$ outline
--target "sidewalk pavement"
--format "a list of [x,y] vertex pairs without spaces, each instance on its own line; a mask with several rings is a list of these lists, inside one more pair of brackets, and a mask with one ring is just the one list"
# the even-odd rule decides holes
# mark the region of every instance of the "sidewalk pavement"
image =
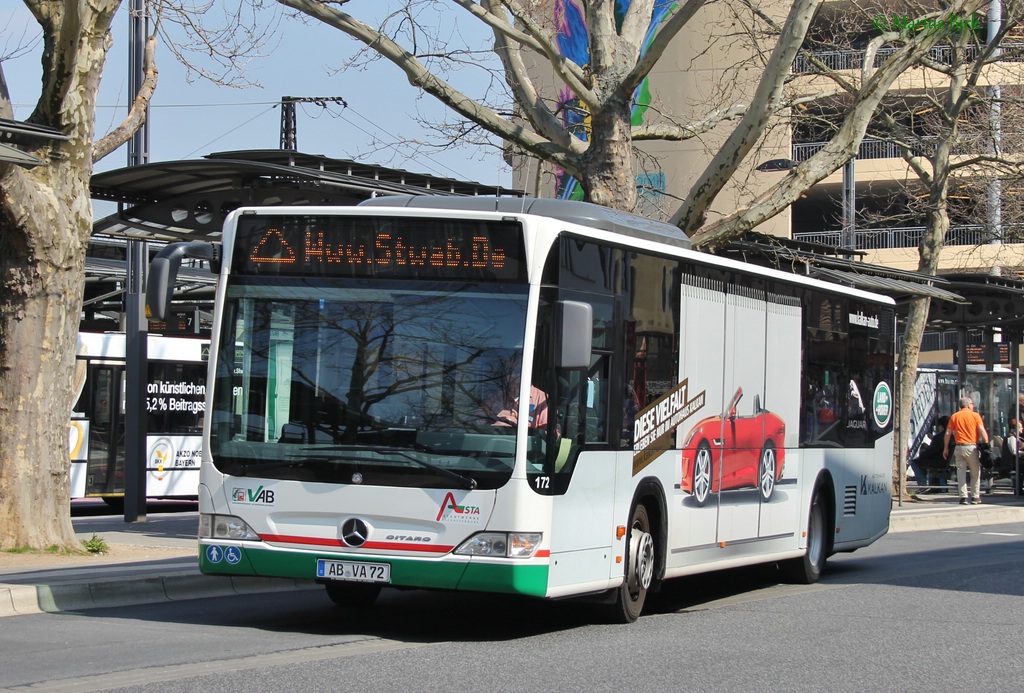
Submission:
[[[130,556],[128,560],[88,556],[67,560],[59,567],[29,564],[21,567],[0,566],[0,617],[123,606],[211,597],[321,588],[311,581],[269,578],[206,576],[198,571],[196,536],[197,515],[192,512],[183,514],[151,516],[146,523],[126,524],[119,518],[74,518],[76,533],[84,541],[98,535],[118,553]],[[926,495],[893,507],[890,522],[890,533],[935,530],[1024,522],[1024,497],[1016,497],[1004,489],[997,489],[993,494],[984,496],[982,505],[959,505],[956,493]]]

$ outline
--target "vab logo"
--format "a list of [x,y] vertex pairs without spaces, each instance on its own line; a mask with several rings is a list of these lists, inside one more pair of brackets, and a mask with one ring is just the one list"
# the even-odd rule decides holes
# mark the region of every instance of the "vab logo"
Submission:
[[255,504],[263,504],[270,505],[274,504],[275,498],[275,492],[261,486],[255,490],[251,489],[234,488],[232,492],[232,497],[234,501],[238,503]]
[[[448,492],[443,500],[436,519],[439,521],[446,516],[446,520],[452,522],[475,523],[479,523],[481,514],[479,506],[462,505],[458,505],[453,494]],[[445,515],[450,510],[451,512]]]

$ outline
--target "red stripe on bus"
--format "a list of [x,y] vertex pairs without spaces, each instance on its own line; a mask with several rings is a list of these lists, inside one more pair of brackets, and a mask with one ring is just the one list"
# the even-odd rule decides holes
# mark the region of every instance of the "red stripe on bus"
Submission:
[[396,550],[411,551],[431,553],[450,553],[454,548],[454,546],[444,546],[415,543],[368,542],[359,548],[368,548],[382,550]]
[[[448,553],[455,547],[415,543],[383,542],[365,542],[359,549],[382,550],[394,550],[424,552],[429,553]],[[331,538],[319,538],[288,535],[277,535],[265,534],[261,537],[266,541],[284,543],[318,546],[325,546],[350,548],[339,539]]]
[[[450,553],[455,547],[416,543],[382,542],[365,542],[359,549],[380,550],[395,550],[430,553]],[[262,537],[265,541],[306,545],[350,548],[339,539],[305,537],[289,535],[279,535],[263,534]],[[550,550],[542,549],[535,553],[534,558],[550,558]]]

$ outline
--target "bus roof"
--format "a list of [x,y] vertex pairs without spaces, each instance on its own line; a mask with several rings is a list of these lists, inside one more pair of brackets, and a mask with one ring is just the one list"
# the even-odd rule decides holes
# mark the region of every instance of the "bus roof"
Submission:
[[538,198],[522,198],[485,196],[461,197],[421,195],[407,196],[382,196],[363,201],[358,206],[408,207],[473,212],[496,212],[537,215],[609,231],[688,249],[692,246],[689,239],[677,226],[586,202]]

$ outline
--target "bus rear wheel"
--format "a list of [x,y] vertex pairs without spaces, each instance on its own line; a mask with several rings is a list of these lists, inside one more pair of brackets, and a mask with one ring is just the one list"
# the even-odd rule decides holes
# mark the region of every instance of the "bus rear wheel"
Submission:
[[327,595],[334,604],[341,607],[354,608],[363,608],[371,606],[380,595],[382,587],[378,584],[335,582],[329,582],[324,584]]
[[826,503],[818,488],[814,494],[809,513],[807,533],[807,549],[802,557],[780,562],[779,566],[783,577],[788,582],[799,584],[812,584],[818,581],[824,569],[828,557],[827,548],[827,536]]
[[631,518],[626,557],[625,581],[616,591],[616,599],[613,611],[614,621],[621,623],[632,623],[640,616],[654,575],[655,559],[655,546],[647,510],[644,505],[637,505],[634,509]]
[[117,514],[123,514],[125,507],[125,496],[104,496],[101,498],[111,511]]

